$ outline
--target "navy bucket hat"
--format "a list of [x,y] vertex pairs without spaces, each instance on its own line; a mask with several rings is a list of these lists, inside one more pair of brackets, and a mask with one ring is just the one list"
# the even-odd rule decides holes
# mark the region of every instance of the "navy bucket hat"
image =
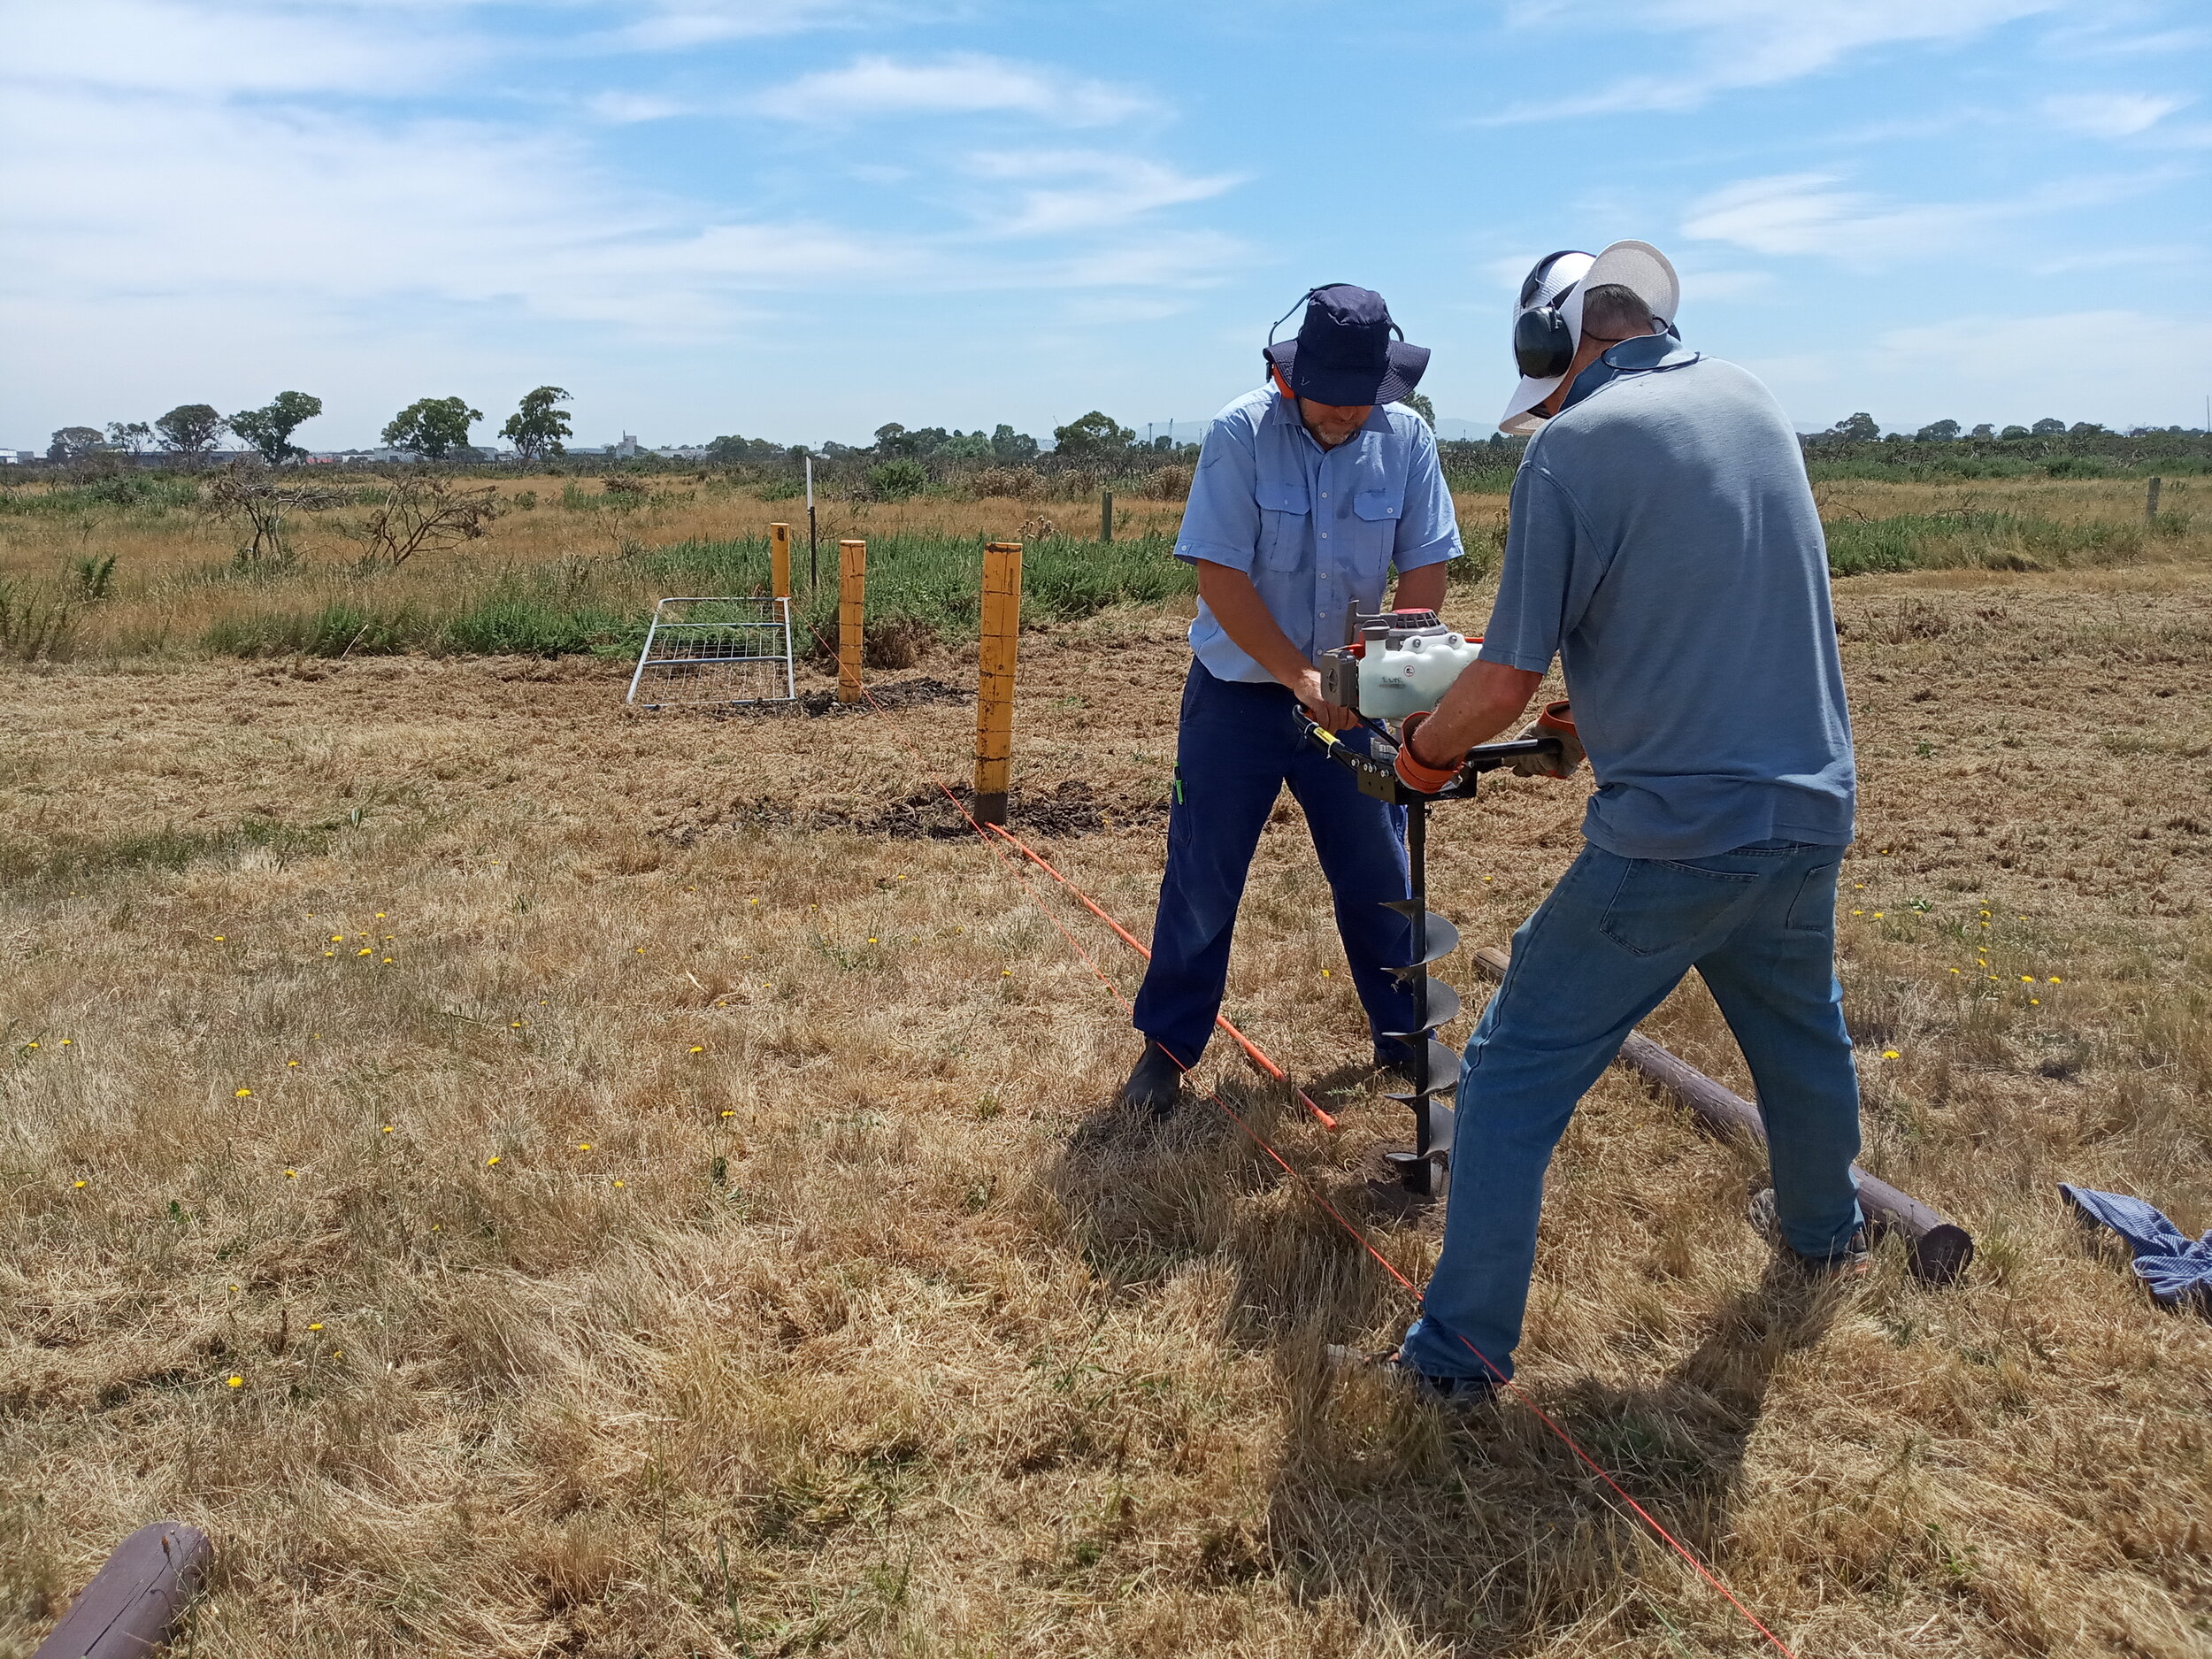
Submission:
[[1416,388],[1432,356],[1428,349],[1406,344],[1379,294],[1347,283],[1310,289],[1304,299],[1305,315],[1294,341],[1276,342],[1271,333],[1263,357],[1280,373],[1295,395],[1331,406],[1358,406],[1397,402]]

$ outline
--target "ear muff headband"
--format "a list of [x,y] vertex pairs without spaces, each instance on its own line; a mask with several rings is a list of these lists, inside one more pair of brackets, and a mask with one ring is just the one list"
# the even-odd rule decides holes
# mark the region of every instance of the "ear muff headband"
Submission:
[[1513,334],[1513,353],[1519,373],[1528,379],[1554,379],[1564,374],[1571,365],[1575,349],[1574,334],[1561,314],[1560,307],[1577,285],[1572,284],[1541,306],[1532,303],[1543,288],[1544,279],[1557,260],[1578,250],[1566,250],[1549,254],[1538,263],[1523,283]]

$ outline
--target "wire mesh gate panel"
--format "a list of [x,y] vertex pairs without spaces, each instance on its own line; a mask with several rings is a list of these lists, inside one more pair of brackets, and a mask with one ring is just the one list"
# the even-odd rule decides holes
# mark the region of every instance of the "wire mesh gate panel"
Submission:
[[656,708],[795,699],[795,695],[789,604],[787,597],[666,597],[657,603],[625,702]]

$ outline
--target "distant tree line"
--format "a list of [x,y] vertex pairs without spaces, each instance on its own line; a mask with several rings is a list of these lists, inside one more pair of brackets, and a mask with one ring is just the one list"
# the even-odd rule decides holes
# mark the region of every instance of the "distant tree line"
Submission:
[[[321,398],[297,391],[283,391],[265,406],[223,416],[210,403],[181,404],[152,420],[65,426],[52,433],[46,459],[56,464],[78,465],[120,457],[161,452],[188,466],[211,453],[226,433],[234,435],[271,466],[281,466],[309,453],[291,441],[298,427],[324,412]],[[420,398],[399,412],[380,432],[383,444],[433,461],[478,457],[470,442],[470,427],[486,417],[459,396]],[[568,414],[557,406],[572,397],[565,389],[545,385],[526,394],[499,432],[524,462],[536,462],[562,454],[571,430]]]

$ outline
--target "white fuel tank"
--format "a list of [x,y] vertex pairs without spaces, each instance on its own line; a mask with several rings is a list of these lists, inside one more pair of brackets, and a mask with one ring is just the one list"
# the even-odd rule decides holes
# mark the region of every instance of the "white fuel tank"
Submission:
[[1480,640],[1442,630],[1421,630],[1393,642],[1371,636],[1358,666],[1359,707],[1363,713],[1386,720],[1398,720],[1413,712],[1434,709],[1450,685],[1479,654]]

